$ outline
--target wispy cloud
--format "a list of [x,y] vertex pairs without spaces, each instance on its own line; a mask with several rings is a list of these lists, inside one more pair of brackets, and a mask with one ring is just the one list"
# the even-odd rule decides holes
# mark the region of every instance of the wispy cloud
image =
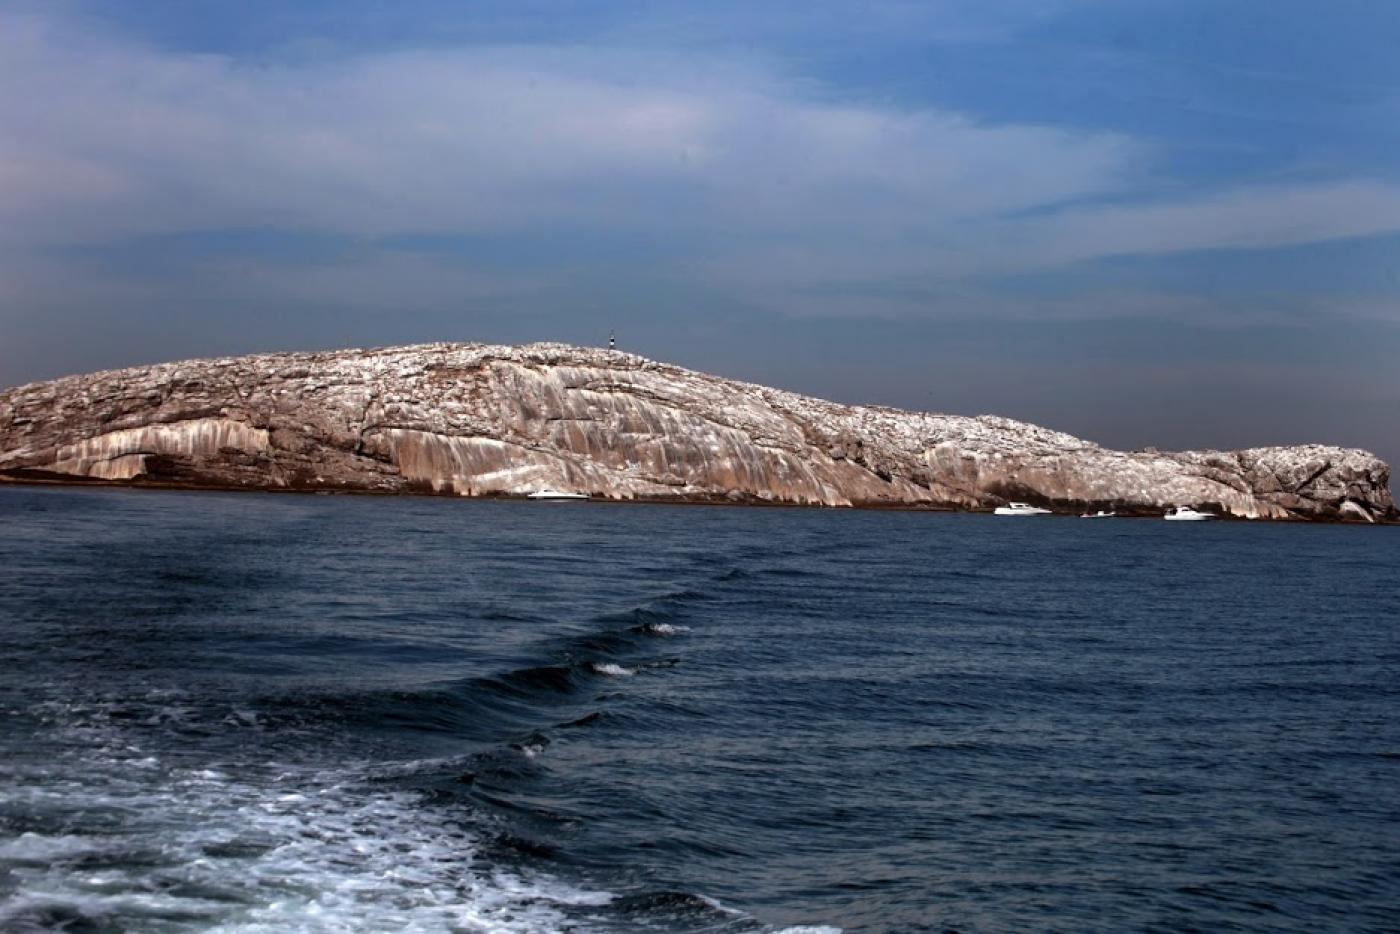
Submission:
[[253,67],[216,57],[180,55],[90,38],[76,44],[43,20],[8,20],[0,33],[0,79],[31,92],[0,99],[0,119],[11,131],[0,142],[0,218],[8,241],[66,243],[192,229],[267,226],[375,236],[397,233],[493,231],[562,222],[606,229],[641,228],[733,233],[736,224],[760,235],[862,229],[926,234],[947,224],[1111,190],[1131,164],[1132,143],[1108,134],[1080,134],[1032,126],[986,127],[950,113],[852,107],[806,100],[778,75],[735,63],[664,60],[644,54],[513,48],[375,55],[295,66]]
[[1242,188],[1180,200],[1080,208],[1019,225],[1014,235],[1034,246],[1041,262],[1058,263],[1115,254],[1149,255],[1192,250],[1269,248],[1400,231],[1400,184],[1367,180],[1344,180]]
[[[929,292],[967,293],[961,282],[1114,256],[1306,243],[1400,230],[1400,185],[1384,180],[1317,180],[1182,194],[1154,174],[1155,147],[1120,134],[1021,124],[987,124],[947,110],[843,102],[761,60],[599,48],[485,46],[351,55],[269,64],[174,52],[73,28],[62,19],[31,15],[0,19],[0,86],[26,89],[0,99],[0,247],[28,262],[34,252],[195,231],[254,229],[383,242],[419,235],[611,238],[653,238],[677,244],[664,264],[680,283],[693,276],[788,312],[909,313],[930,308]],[[370,249],[386,290],[415,277],[417,291],[445,296],[468,286],[450,261],[404,261],[403,249]],[[268,294],[364,298],[345,271],[280,269],[286,281]],[[515,288],[510,274],[484,266],[471,273],[471,289]],[[885,16],[914,14],[894,4]]]

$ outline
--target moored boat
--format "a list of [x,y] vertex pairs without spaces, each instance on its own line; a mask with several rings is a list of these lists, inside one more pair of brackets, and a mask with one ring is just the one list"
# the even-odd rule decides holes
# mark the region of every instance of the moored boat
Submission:
[[1204,521],[1218,518],[1215,514],[1211,513],[1198,511],[1192,507],[1177,505],[1169,508],[1163,517],[1168,521]]
[[527,498],[531,500],[570,501],[589,500],[589,495],[582,493],[561,491],[550,488],[543,488],[527,495]]
[[1011,502],[1006,506],[994,508],[994,515],[1003,516],[1030,516],[1051,514],[1051,510],[1019,502]]

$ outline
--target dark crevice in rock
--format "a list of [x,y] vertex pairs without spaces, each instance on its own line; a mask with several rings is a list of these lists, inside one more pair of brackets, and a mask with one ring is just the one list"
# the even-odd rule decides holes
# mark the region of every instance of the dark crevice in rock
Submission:
[[1319,479],[1333,467],[1330,461],[1325,463],[1320,467],[1292,489],[1295,494],[1301,494],[1304,489],[1309,487]]

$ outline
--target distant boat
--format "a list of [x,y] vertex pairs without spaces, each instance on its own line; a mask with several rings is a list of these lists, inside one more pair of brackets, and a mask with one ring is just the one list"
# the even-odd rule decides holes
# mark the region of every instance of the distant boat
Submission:
[[1085,513],[1081,515],[1081,518],[1099,518],[1116,517],[1116,511],[1106,511],[1100,510],[1093,513]]
[[589,496],[583,493],[567,492],[547,488],[543,488],[527,495],[527,499],[534,500],[571,501],[588,500]]
[[1203,521],[1218,518],[1215,514],[1197,511],[1193,507],[1185,506],[1175,506],[1168,509],[1163,518],[1170,521]]
[[1051,510],[1033,506],[1029,504],[1017,502],[1012,502],[1005,506],[994,509],[994,515],[1005,516],[1030,516],[1051,514]]

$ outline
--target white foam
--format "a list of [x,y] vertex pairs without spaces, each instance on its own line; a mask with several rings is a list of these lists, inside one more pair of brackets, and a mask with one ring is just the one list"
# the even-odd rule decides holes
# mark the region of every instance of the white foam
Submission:
[[622,677],[635,675],[637,670],[624,667],[615,663],[593,663],[592,666],[593,671],[604,676],[615,677]]
[[614,897],[543,874],[478,866],[478,839],[459,809],[442,810],[412,792],[389,790],[373,779],[379,767],[314,768],[285,763],[234,767],[222,762],[165,770],[118,725],[88,709],[50,712],[62,727],[80,731],[83,739],[52,759],[16,765],[8,806],[81,826],[97,811],[112,817],[92,833],[26,833],[0,842],[0,871],[15,887],[0,903],[0,930],[41,930],[73,923],[139,929],[216,931],[225,934],[390,930],[411,933],[450,930],[514,932],[590,931],[599,926],[595,911]]
[[92,837],[68,834],[51,836],[30,832],[26,832],[17,837],[0,842],[0,860],[20,862],[48,862],[73,859],[96,851],[100,846],[100,842]]
[[747,917],[744,912],[729,907],[712,897],[700,893],[696,898],[709,907],[718,912],[734,917]]
[[673,636],[683,634],[690,631],[690,627],[678,624],[664,623],[653,623],[648,625],[648,630],[654,634],[666,636]]

